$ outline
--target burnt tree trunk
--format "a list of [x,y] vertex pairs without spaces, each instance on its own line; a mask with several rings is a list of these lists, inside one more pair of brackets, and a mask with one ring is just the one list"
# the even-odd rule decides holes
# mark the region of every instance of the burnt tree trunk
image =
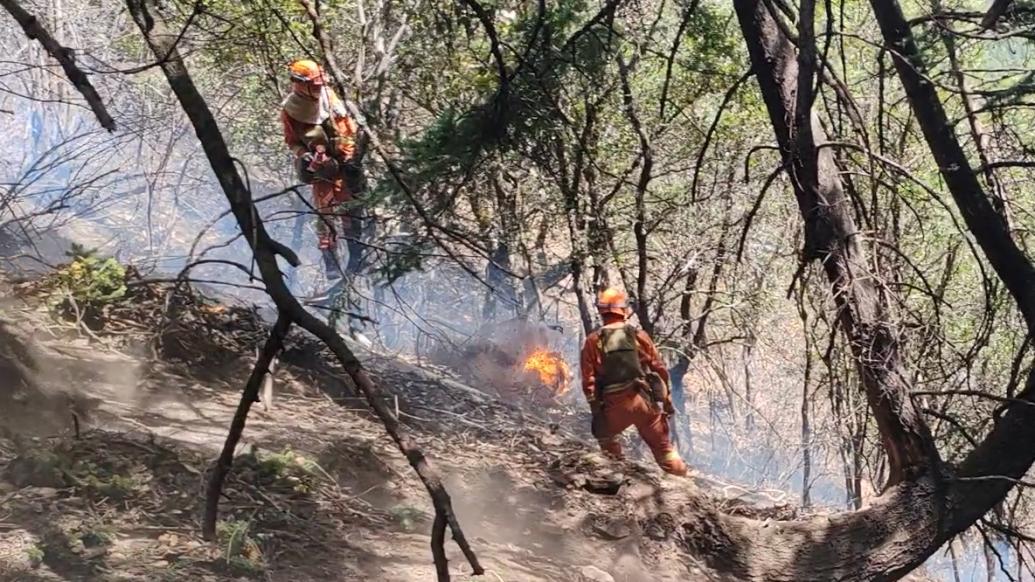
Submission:
[[[802,74],[795,49],[761,0],[734,0],[735,7],[756,75],[805,224],[805,246],[803,259],[819,261],[830,283],[841,326],[855,358],[869,405],[874,414],[890,462],[889,485],[920,474],[939,462],[927,425],[909,397],[910,385],[899,350],[898,334],[890,320],[885,299],[876,283],[851,213],[851,203],[845,194],[832,148],[821,146],[827,142],[826,133],[812,107],[812,97],[799,95],[799,83],[805,81],[805,90],[811,94],[813,74]],[[815,66],[813,56],[800,59],[805,66]]]

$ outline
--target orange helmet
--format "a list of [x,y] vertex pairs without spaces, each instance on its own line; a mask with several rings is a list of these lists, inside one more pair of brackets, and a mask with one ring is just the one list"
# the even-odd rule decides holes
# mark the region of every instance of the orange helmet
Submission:
[[599,293],[597,300],[596,307],[601,314],[610,313],[627,317],[629,308],[628,299],[626,293],[614,287],[605,289]]
[[303,59],[292,62],[289,66],[290,76],[293,81],[305,82],[320,85],[324,84],[324,72],[322,67],[313,60]]

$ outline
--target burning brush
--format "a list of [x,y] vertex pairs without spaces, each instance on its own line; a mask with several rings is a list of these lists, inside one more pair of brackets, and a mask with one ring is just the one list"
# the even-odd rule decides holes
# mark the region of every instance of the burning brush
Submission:
[[534,372],[543,386],[549,390],[552,398],[558,398],[567,392],[570,388],[570,369],[560,354],[541,347],[538,347],[524,359],[523,370],[527,372]]

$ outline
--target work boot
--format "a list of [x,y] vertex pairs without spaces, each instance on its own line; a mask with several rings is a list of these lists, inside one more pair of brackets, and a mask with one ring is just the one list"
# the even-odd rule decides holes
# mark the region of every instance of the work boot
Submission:
[[333,248],[328,249],[321,249],[321,254],[323,259],[325,276],[328,281],[335,281],[342,278],[341,270],[337,256]]
[[682,459],[677,451],[671,450],[656,458],[661,469],[667,473],[678,476],[687,476],[689,471],[688,467]]

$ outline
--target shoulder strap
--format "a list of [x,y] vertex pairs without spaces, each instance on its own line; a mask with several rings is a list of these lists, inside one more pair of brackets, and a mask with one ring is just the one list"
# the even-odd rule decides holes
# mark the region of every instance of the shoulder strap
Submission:
[[638,337],[639,328],[633,324],[626,322],[624,330],[630,337],[638,356],[640,352],[640,348],[639,344]]

